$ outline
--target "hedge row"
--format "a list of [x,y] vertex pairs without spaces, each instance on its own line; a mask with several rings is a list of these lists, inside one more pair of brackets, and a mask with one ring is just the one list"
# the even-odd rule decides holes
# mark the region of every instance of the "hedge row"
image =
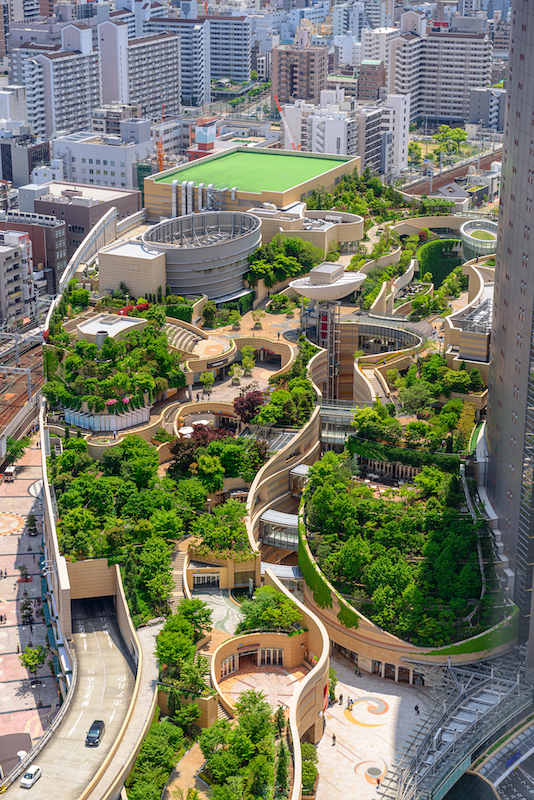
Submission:
[[341,596],[337,591],[330,588],[324,576],[310,554],[306,544],[305,526],[303,516],[305,510],[301,509],[299,520],[299,535],[298,564],[308,588],[312,591],[315,603],[322,608],[332,608],[333,604],[332,591],[335,595],[340,607],[337,617],[339,621],[344,627],[355,629],[359,626],[359,616]]
[[353,435],[347,438],[346,446],[352,457],[356,454],[363,457],[386,462],[396,462],[415,467],[422,467],[428,465],[433,465],[446,472],[455,473],[459,471],[460,459],[456,454],[442,454],[419,450],[412,450],[383,443],[360,439]]

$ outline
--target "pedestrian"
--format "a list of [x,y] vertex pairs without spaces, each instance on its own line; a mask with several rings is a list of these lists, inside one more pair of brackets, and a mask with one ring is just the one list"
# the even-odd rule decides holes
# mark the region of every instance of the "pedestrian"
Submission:
[[197,392],[196,398],[196,402],[199,402],[200,398],[199,392],[198,394]]
[[336,744],[336,736],[334,733],[332,736],[332,746],[335,746]]
[[[4,571],[4,577],[7,578],[7,567]],[[19,541],[20,543],[20,538]]]
[[339,704],[342,705],[343,701],[343,694],[341,693],[339,697]]
[[416,704],[414,709],[417,715],[419,715],[419,706],[417,705]]
[[278,340],[279,340],[281,335],[280,330],[277,335],[278,336]]
[[33,626],[34,625],[30,624],[30,633],[33,633]]
[[35,553],[33,553],[33,562],[35,562]]
[[380,780],[381,779],[377,778],[377,788],[380,784]]
[[17,645],[17,654],[20,653],[20,646],[18,642]]

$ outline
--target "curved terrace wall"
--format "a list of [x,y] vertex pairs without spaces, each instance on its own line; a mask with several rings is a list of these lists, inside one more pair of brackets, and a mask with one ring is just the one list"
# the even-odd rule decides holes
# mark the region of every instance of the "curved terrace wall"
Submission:
[[299,464],[312,464],[320,457],[321,445],[320,441],[321,429],[320,407],[316,406],[310,419],[287,445],[270,458],[264,466],[258,471],[250,488],[247,503],[247,516],[245,520],[250,546],[254,552],[259,552],[259,520],[262,513],[268,506],[273,506],[277,500],[287,495],[289,491],[289,471]]
[[358,654],[358,667],[371,673],[373,660],[382,661],[382,675],[386,663],[394,665],[397,675],[399,666],[407,668],[412,672],[414,668],[409,662],[413,660],[428,663],[446,663],[450,660],[456,664],[468,663],[495,656],[508,650],[517,642],[517,615],[515,607],[507,619],[477,636],[446,646],[433,648],[414,645],[382,629],[350,605],[337,591],[323,574],[312,555],[306,539],[302,507],[299,522],[299,565],[304,577],[304,601],[325,626],[332,641]]
[[293,636],[281,633],[269,632],[248,633],[228,639],[215,650],[211,663],[211,675],[212,685],[218,693],[221,704],[231,713],[235,714],[235,707],[220,690],[219,679],[222,660],[235,653],[247,648],[239,645],[257,645],[261,647],[276,647],[284,650],[284,666],[292,667],[307,662],[314,665],[302,681],[296,684],[294,693],[290,703],[289,724],[293,743],[294,779],[291,800],[301,800],[302,770],[300,739],[307,731],[310,741],[317,743],[322,736],[324,727],[323,716],[328,704],[329,656],[330,644],[326,628],[311,610],[298,601],[273,574],[268,568],[265,575],[265,583],[272,586],[291,600],[297,607],[302,615],[303,632]]

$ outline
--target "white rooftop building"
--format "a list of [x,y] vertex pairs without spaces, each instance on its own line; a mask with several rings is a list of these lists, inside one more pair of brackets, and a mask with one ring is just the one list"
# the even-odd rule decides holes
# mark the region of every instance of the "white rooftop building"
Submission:
[[[51,143],[53,157],[62,161],[65,166],[65,180],[97,185],[130,189],[137,188],[136,164],[154,153],[153,141],[150,137],[150,122],[146,120],[146,140],[134,142],[125,142],[124,137],[88,132],[78,132],[54,139]],[[121,123],[121,132],[133,121],[127,120]]]

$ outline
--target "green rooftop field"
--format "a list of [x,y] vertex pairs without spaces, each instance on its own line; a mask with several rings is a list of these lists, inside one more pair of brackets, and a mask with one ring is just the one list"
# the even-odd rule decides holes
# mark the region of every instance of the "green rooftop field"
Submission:
[[468,232],[471,237],[481,240],[496,240],[496,234],[490,231],[482,229],[475,229]]
[[280,153],[260,153],[252,151],[248,152],[235,152],[210,161],[201,160],[190,167],[156,179],[157,183],[171,183],[175,179],[192,181],[196,183],[213,184],[218,189],[236,187],[243,192],[260,193],[264,191],[282,192],[316,177],[345,163],[346,159],[311,158],[297,154],[291,155]]

